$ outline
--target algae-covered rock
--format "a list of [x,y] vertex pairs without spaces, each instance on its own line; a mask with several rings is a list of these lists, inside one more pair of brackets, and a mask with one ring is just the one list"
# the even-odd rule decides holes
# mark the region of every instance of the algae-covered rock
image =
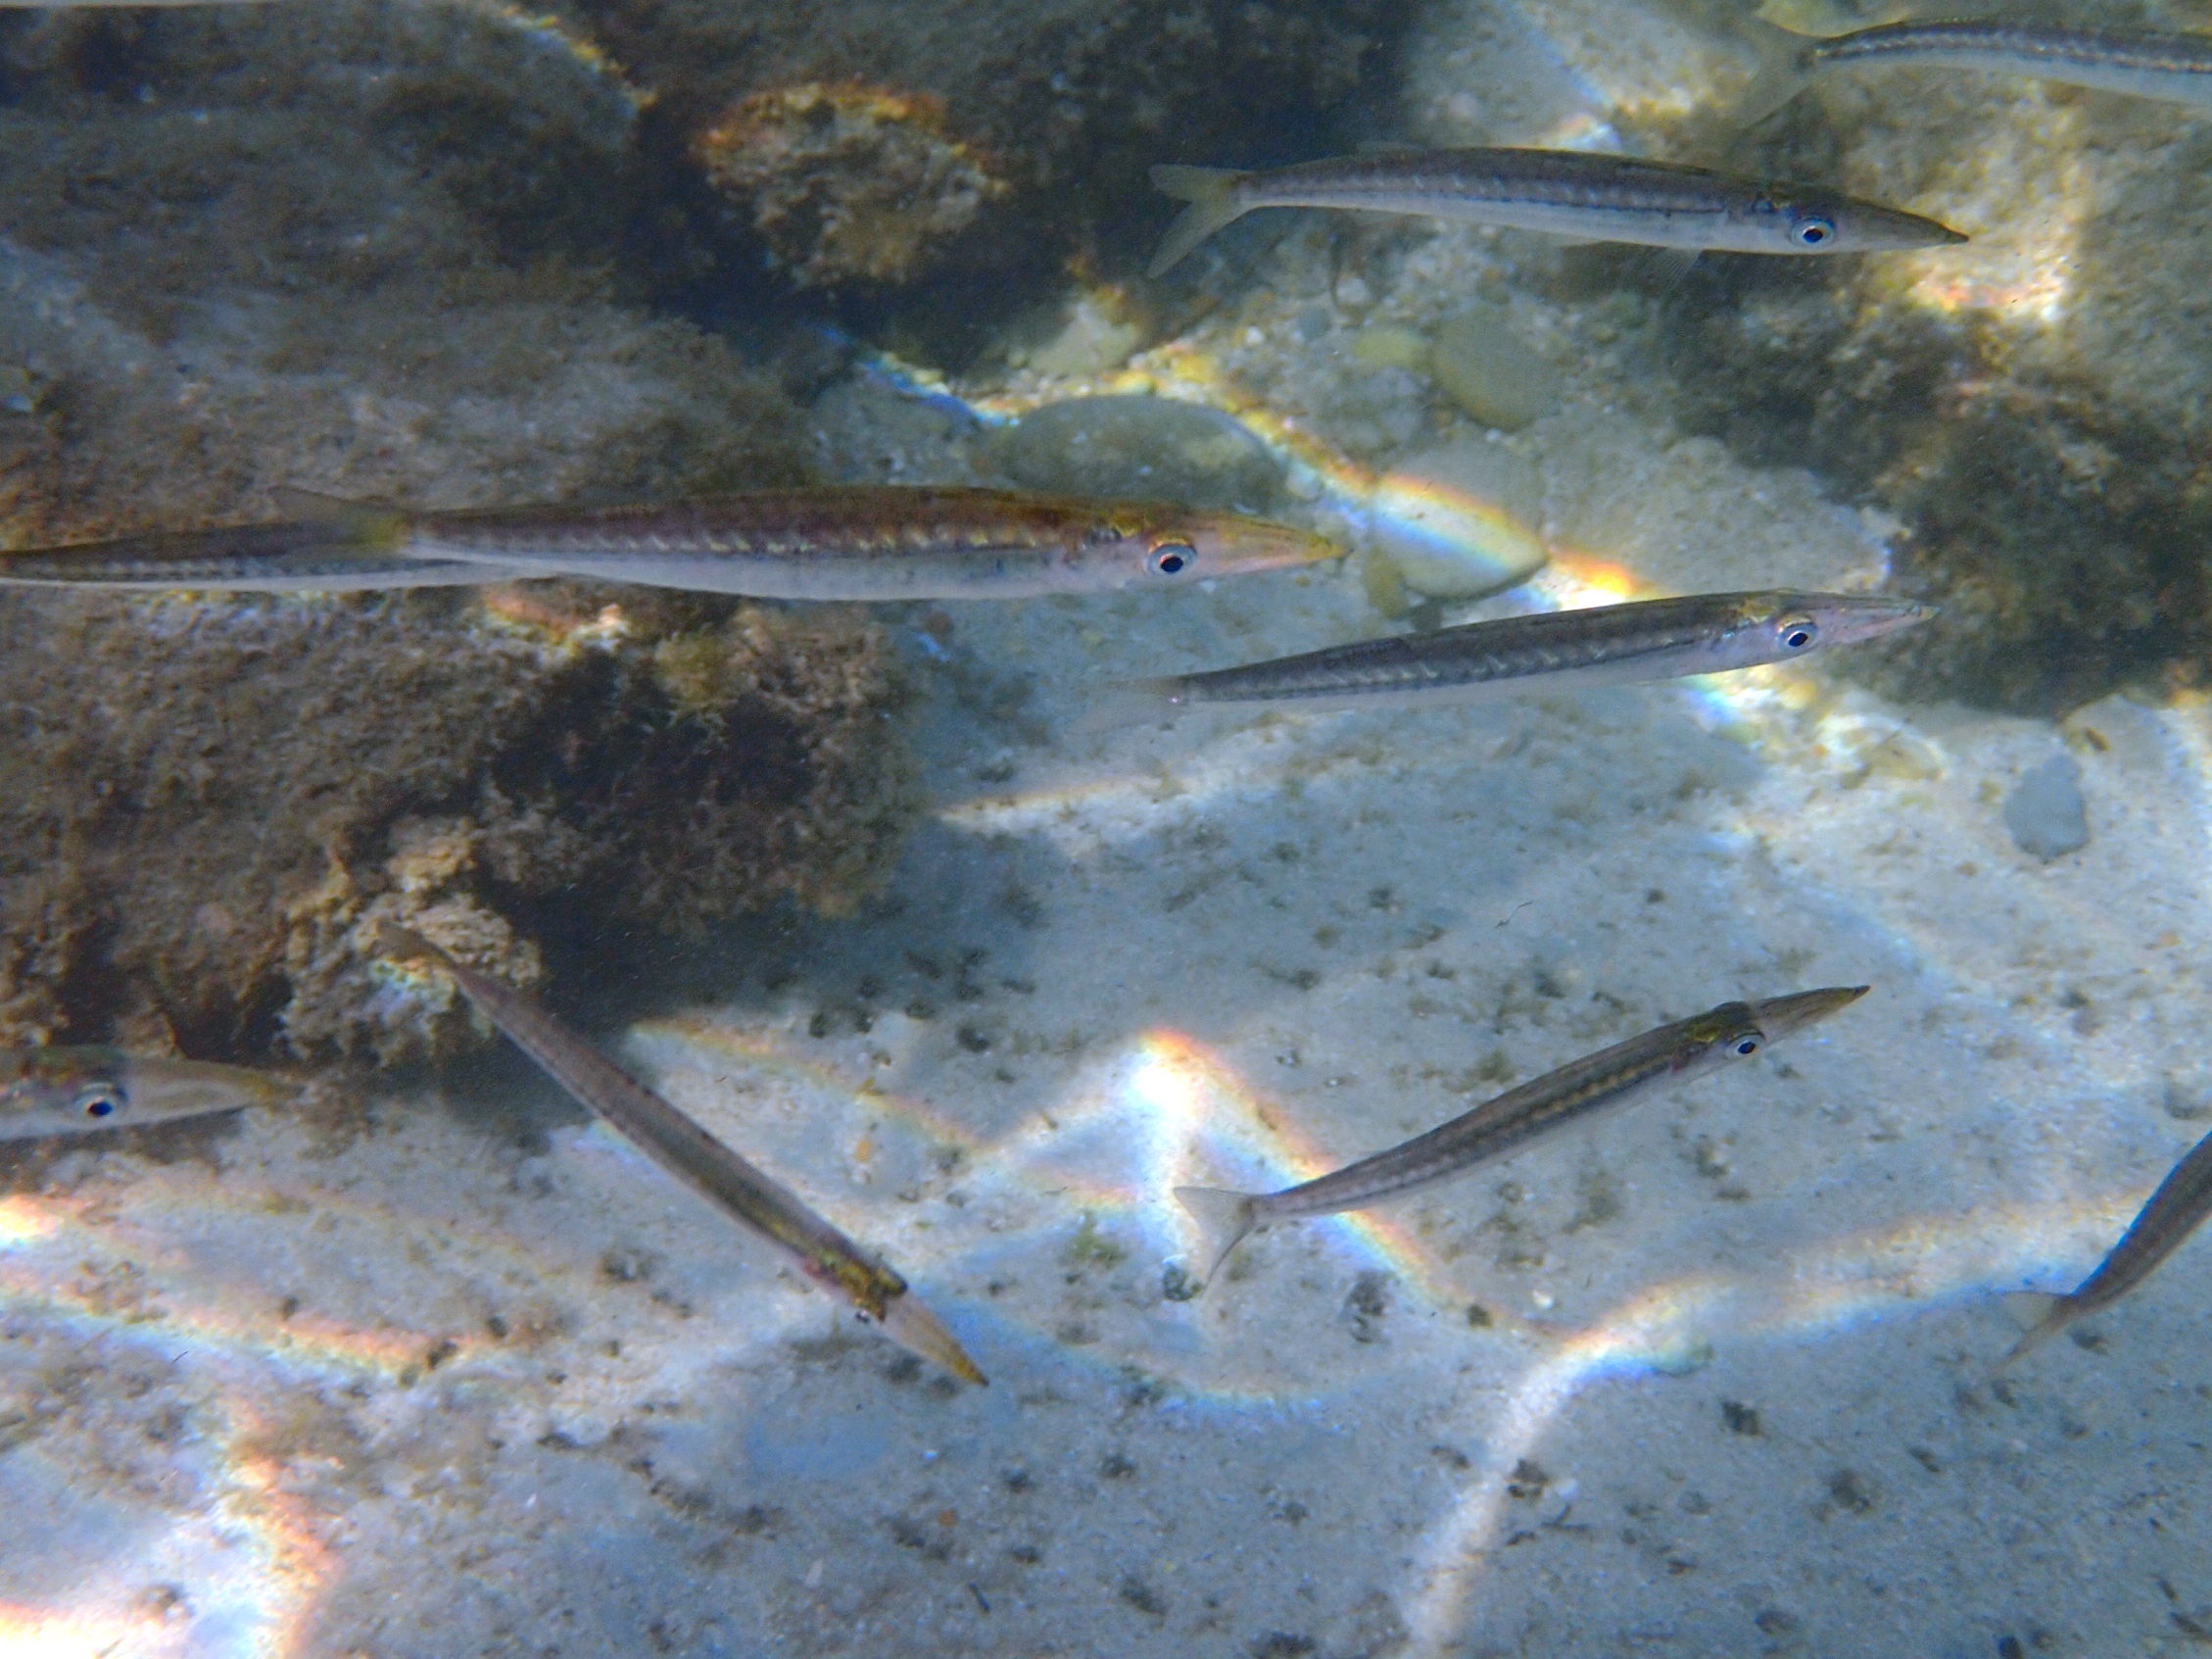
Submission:
[[1014,481],[1029,488],[1080,495],[1171,501],[1198,508],[1265,513],[1282,486],[1283,466],[1249,429],[1228,415],[1198,406],[1144,395],[1074,399],[1047,405],[992,434],[987,458]]
[[334,2],[326,7],[199,7],[145,20],[73,13],[0,27],[10,99],[0,110],[0,350],[16,398],[0,410],[0,464],[9,479],[0,542],[16,545],[254,512],[263,485],[291,484],[449,505],[570,496],[663,493],[791,481],[801,474],[799,417],[776,386],[696,326],[622,304],[617,276],[636,149],[636,94],[602,62],[553,30],[477,8]]
[[487,596],[441,592],[381,600],[231,602],[10,595],[0,606],[0,705],[11,712],[0,754],[0,1038],[127,1036],[207,1053],[400,1054],[449,1048],[467,1032],[463,1009],[396,993],[372,947],[381,917],[422,926],[461,953],[527,984],[540,968],[529,935],[666,934],[790,897],[828,910],[846,908],[886,875],[916,810],[900,722],[901,681],[880,629],[846,610],[773,611],[649,599],[631,612],[624,591],[539,583]]
[[[1285,130],[1348,100],[1368,67],[1381,63],[1403,13],[1376,0],[818,0],[800,7],[774,0],[582,0],[578,14],[595,38],[659,97],[650,123],[713,165],[717,131],[758,131],[758,112],[804,103],[816,129],[806,138],[783,123],[744,169],[719,171],[723,200],[738,220],[850,224],[863,242],[890,223],[888,181],[911,181],[906,209],[933,229],[908,243],[913,256],[878,265],[884,280],[1004,270],[1049,273],[1071,248],[1106,246],[1133,266],[1173,210],[1151,190],[1146,169],[1167,159],[1227,164],[1258,159]],[[818,242],[830,263],[776,254],[806,281],[860,278],[863,268],[830,251],[842,230]]]
[[903,282],[932,259],[939,246],[968,228],[986,203],[1009,190],[976,152],[948,133],[941,99],[890,93],[857,84],[805,84],[758,93],[743,100],[695,143],[710,183],[745,206],[751,225],[797,286]]

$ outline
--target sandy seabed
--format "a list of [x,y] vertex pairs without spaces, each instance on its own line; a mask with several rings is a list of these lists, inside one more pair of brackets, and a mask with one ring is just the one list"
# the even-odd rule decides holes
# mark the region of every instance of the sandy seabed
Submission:
[[[1193,591],[891,615],[928,694],[920,738],[935,807],[888,893],[850,919],[763,921],[684,949],[653,1017],[600,1035],[668,1095],[901,1267],[993,1379],[962,1391],[856,1325],[515,1064],[362,1101],[349,1133],[269,1114],[77,1148],[0,1198],[0,1652],[13,1655],[849,1654],[1365,1656],[2185,1654],[2212,1641],[2212,1516],[2202,1495],[2212,1367],[2193,1244],[2132,1299],[1996,1377],[2015,1333],[1999,1295],[2077,1283],[2212,1114],[2204,953],[2212,704],[2103,699],[2056,722],[1885,701],[1819,664],[1703,683],[1319,718],[1214,714],[1162,730],[1079,731],[1100,682],[1355,638],[1382,625],[1353,566]],[[1516,288],[1512,317],[1560,366],[1560,406],[1509,443],[1540,476],[1552,567],[1498,608],[1752,586],[1865,587],[1883,578],[1890,525],[1672,427],[1591,317],[1560,325]],[[1864,982],[1873,994],[1811,1034],[1382,1211],[1262,1234],[1204,1293],[1175,1184],[1280,1186],[1381,1147],[1596,1048],[1728,999]],[[1265,255],[1266,293],[1192,331],[1170,392],[1241,383],[1305,424],[1291,491],[1323,519],[1341,507],[1321,451],[1377,457],[1436,435],[1430,393],[1405,371],[1358,366],[1359,330],[1430,313],[1520,245],[1451,232],[1353,293],[1318,230]],[[817,403],[827,460],[850,476],[963,477],[973,449],[960,422],[863,374]],[[2047,861],[2017,846],[2001,808],[2020,779],[2060,754],[2077,760],[2090,839]]]

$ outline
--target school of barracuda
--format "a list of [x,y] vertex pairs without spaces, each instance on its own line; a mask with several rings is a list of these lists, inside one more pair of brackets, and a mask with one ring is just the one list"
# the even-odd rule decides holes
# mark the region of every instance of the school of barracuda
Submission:
[[[445,513],[286,492],[284,519],[0,555],[0,585],[259,591],[349,591],[572,576],[788,601],[1005,600],[1203,582],[1311,564],[1343,551],[1301,526],[1154,503],[1076,500],[1000,490],[881,487],[793,491],[587,510],[543,505]],[[1233,220],[1258,211],[1304,208],[1428,216],[1680,251],[1835,257],[1954,245],[1966,238],[1936,221],[1828,190],[1618,156],[1522,149],[1465,149],[1322,159],[1262,172],[1163,164],[1152,171],[1159,189],[1187,203],[1150,267],[1160,276]],[[1122,685],[1101,697],[1099,720],[1152,720],[1216,705],[1317,710],[1395,703],[1415,708],[1493,695],[1717,673],[1790,660],[1925,622],[1932,608],[1883,596],[1771,592],[1698,595],[1471,624]],[[1174,1195],[1205,1227],[1216,1272],[1247,1232],[1270,1223],[1362,1208],[1453,1177],[1541,1135],[1749,1055],[1868,994],[1862,985],[1737,1000],[1563,1065],[1417,1138],[1277,1194],[1180,1188]],[[466,964],[435,940],[391,928],[383,941],[396,971],[445,974],[560,1086],[732,1218],[773,1242],[803,1274],[948,1374],[981,1385],[982,1370],[902,1280],[775,1181],[562,1028],[523,994]],[[1755,24],[1767,67],[1738,113],[1758,119],[1820,75],[1917,64],[2051,79],[2151,98],[2212,104],[2212,42],[2191,36],[2076,30],[1972,19],[1880,26],[1822,40]],[[0,1140],[65,1136],[280,1103],[283,1085],[234,1068],[102,1049],[54,1049],[0,1059]],[[2075,1319],[2115,1302],[2182,1245],[2212,1207],[2212,1136],[2183,1158],[2097,1270],[2070,1295],[2038,1300],[2015,1357]]]

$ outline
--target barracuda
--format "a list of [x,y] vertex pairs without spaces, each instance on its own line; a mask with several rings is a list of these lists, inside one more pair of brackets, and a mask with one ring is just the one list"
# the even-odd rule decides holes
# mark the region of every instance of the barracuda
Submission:
[[768,492],[691,504],[601,508],[544,507],[421,513],[286,490],[278,494],[292,517],[272,523],[154,535],[0,555],[0,584],[280,591],[390,588],[568,576],[769,599],[870,602],[1011,598],[1175,586],[1315,562],[1342,553],[1322,536],[1283,523],[1165,504],[1065,498],[997,490],[885,486]]
[[775,1244],[805,1276],[879,1324],[893,1341],[967,1382],[983,1385],[986,1380],[964,1350],[892,1269],[872,1257],[788,1189],[755,1167],[563,1026],[521,992],[460,963],[429,940],[387,922],[381,928],[381,944],[395,958],[429,961],[450,976],[483,1014],[574,1098],[715,1207]]
[[1200,1225],[1210,1253],[1209,1281],[1244,1236],[1268,1224],[1360,1209],[1451,1179],[1532,1139],[1666,1085],[1688,1083],[1822,1019],[1865,995],[1867,986],[1814,990],[1756,1002],[1734,1001],[1640,1035],[1520,1086],[1421,1136],[1307,1183],[1273,1194],[1250,1194],[1200,1187],[1176,1188],[1175,1196]]
[[290,1084],[244,1068],[160,1056],[139,1056],[109,1047],[54,1047],[0,1050],[0,1143],[158,1124],[282,1102],[293,1094]]
[[2094,1271],[2074,1292],[2061,1295],[2028,1293],[2010,1298],[2016,1311],[2032,1317],[2033,1324],[2004,1359],[2006,1366],[2071,1324],[2125,1297],[2188,1240],[2212,1210],[2212,1135],[2195,1145],[2166,1176],[2119,1241]]
[[1745,117],[1761,116],[1789,101],[1814,77],[1829,71],[1859,68],[1938,66],[2045,79],[2140,97],[2212,107],[2212,38],[2197,35],[2072,29],[1983,19],[1891,24],[1831,37],[1807,37],[1763,24],[1754,28],[1753,40],[1769,62],[1741,104]]
[[1515,692],[1640,682],[1731,670],[1804,658],[1815,651],[1875,638],[1928,619],[1937,612],[1926,604],[1894,598],[1775,591],[1694,596],[1521,616],[1350,644],[1231,668],[1125,683],[1110,690],[1084,721],[1093,727],[1159,718],[1199,707],[1260,704],[1306,710],[1462,702]]
[[1267,171],[1157,166],[1150,172],[1156,188],[1191,204],[1172,225],[1148,270],[1159,277],[1219,229],[1253,210],[1295,207],[1400,213],[1545,231],[1588,241],[1610,241],[1677,249],[1803,256],[1910,249],[1964,242],[1967,238],[1936,221],[1815,187],[1778,184],[1693,167],[1581,152],[1501,148],[1383,153],[1312,162]]

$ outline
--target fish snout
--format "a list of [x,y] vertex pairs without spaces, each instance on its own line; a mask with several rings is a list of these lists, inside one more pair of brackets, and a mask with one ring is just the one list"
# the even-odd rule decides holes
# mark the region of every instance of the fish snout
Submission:
[[1226,513],[1211,514],[1187,526],[1187,539],[1197,556],[1189,574],[1196,577],[1215,577],[1308,565],[1343,556],[1346,550],[1318,532],[1281,522]]
[[1875,639],[1927,621],[1938,615],[1941,608],[1923,601],[1892,596],[1854,596],[1838,607],[1825,631],[1828,643],[1854,643]]
[[1852,211],[1849,248],[1865,251],[1904,251],[1965,244],[1971,238],[1938,220],[1894,209],[1867,207]]
[[1755,1022],[1770,1043],[1822,1020],[1862,998],[1872,988],[1860,986],[1823,988],[1771,999],[1753,1004]]

